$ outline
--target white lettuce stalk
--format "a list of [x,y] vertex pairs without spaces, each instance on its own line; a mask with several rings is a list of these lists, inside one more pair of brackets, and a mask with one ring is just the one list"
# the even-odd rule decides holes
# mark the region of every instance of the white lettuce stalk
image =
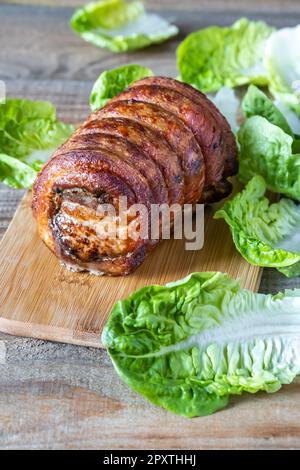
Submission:
[[210,95],[209,97],[218,108],[221,112],[226,118],[230,125],[233,132],[238,132],[239,124],[240,99],[236,96],[235,91],[231,88],[226,87],[222,87],[215,95]]
[[267,41],[264,54],[264,60],[265,66],[268,72],[270,84],[270,91],[279,99],[295,110],[298,115],[300,115],[300,29],[300,25],[293,28],[284,28],[277,31],[273,32]]
[[300,135],[300,119],[298,115],[291,109],[281,101],[279,99],[275,99],[274,103],[275,105],[284,116],[286,119],[294,135],[295,134]]
[[107,48],[114,52],[121,52],[135,50],[143,48],[153,44],[161,43],[178,33],[178,28],[174,25],[169,24],[165,19],[155,14],[151,14],[146,12],[142,1],[137,0],[128,2],[124,0],[104,0],[100,1],[92,2],[75,11],[71,19],[71,27],[85,40],[99,47]]

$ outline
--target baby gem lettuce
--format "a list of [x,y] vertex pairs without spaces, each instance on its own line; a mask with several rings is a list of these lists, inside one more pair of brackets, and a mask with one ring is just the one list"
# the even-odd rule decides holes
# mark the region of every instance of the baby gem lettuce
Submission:
[[227,405],[230,395],[240,394],[244,391],[254,393],[260,390],[275,392],[284,384],[290,383],[300,371],[300,290],[288,291],[274,296],[253,293],[240,288],[238,281],[230,279],[226,274],[216,272],[193,273],[185,279],[162,286],[156,285],[142,288],[123,301],[119,301],[114,307],[103,332],[102,340],[108,351],[117,372],[122,380],[153,403],[173,412],[188,417],[208,415]]

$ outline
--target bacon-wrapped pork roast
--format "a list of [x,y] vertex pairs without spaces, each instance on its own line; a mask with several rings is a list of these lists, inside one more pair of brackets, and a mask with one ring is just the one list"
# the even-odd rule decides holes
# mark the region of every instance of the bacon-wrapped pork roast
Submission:
[[[66,266],[71,269],[109,275],[126,275],[142,263],[146,256],[159,241],[160,233],[153,239],[136,235],[141,224],[146,222],[147,234],[151,233],[151,219],[149,215],[153,204],[191,204],[217,201],[230,193],[231,186],[227,178],[237,172],[237,151],[235,139],[225,118],[206,96],[188,85],[166,77],[149,77],[136,82],[129,88],[114,98],[103,108],[92,114],[67,142],[58,149],[39,174],[33,189],[33,208],[41,238]],[[142,205],[146,210],[131,212],[130,207],[137,204]],[[123,211],[120,205],[120,197],[126,199],[128,209]]]

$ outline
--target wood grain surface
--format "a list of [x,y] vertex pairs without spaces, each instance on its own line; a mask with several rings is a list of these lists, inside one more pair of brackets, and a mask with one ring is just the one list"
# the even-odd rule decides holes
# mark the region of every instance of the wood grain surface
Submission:
[[[273,395],[261,394],[253,396],[248,394],[232,399],[229,408],[210,417],[188,420],[170,414],[149,404],[142,398],[127,388],[116,375],[105,351],[100,349],[70,345],[18,337],[0,333],[0,449],[67,449],[71,448],[106,449],[163,449],[197,448],[202,449],[256,449],[300,448],[300,379]],[[1,27],[0,32],[0,78],[5,80],[9,96],[22,96],[37,99],[49,99],[57,105],[59,116],[67,121],[82,121],[88,112],[88,97],[93,82],[102,69],[135,61],[150,66],[157,73],[176,73],[174,52],[177,44],[185,34],[204,25],[229,23],[243,15],[265,19],[277,26],[293,25],[300,22],[300,2],[296,0],[253,0],[249,2],[237,0],[180,0],[148,1],[150,7],[176,19],[182,31],[180,37],[160,47],[153,47],[138,54],[116,55],[96,48],[80,40],[67,26],[73,5],[81,3],[80,0],[21,0],[14,5],[11,0],[0,4]],[[0,237],[3,233],[24,193],[0,186]],[[289,280],[275,270],[264,270],[260,292],[275,292],[287,288],[299,287],[299,279]]]

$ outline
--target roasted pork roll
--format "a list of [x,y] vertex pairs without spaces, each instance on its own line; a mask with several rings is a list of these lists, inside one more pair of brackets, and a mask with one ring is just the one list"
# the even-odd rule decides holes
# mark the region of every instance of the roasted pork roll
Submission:
[[152,206],[166,205],[179,208],[186,204],[213,202],[229,194],[231,186],[227,178],[237,172],[237,151],[235,139],[226,120],[207,97],[190,86],[166,77],[149,77],[136,82],[129,88],[113,99],[102,109],[92,114],[82,126],[78,128],[68,141],[58,149],[44,167],[38,176],[33,189],[33,210],[37,221],[39,233],[44,242],[69,269],[109,275],[127,275],[142,263],[146,256],[158,243],[162,232],[162,221],[160,217],[157,223],[157,230],[153,232]]

